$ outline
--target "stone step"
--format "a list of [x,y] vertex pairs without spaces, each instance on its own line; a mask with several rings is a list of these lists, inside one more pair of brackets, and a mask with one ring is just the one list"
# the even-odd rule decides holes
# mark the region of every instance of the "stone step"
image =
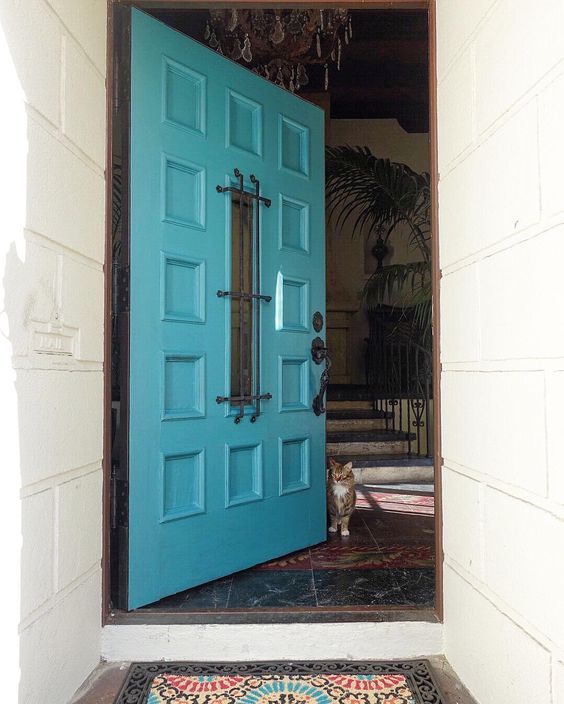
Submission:
[[327,400],[372,400],[372,390],[365,385],[353,384],[330,384],[327,390]]
[[357,454],[385,455],[388,454],[403,455],[408,452],[408,445],[407,441],[400,441],[373,442],[365,443],[326,443],[326,455],[331,456],[342,454],[348,455]]
[[[335,443],[354,442],[370,442],[374,441],[381,442],[400,440],[408,440],[410,435],[406,432],[397,430],[385,429],[379,430],[358,430],[332,431],[327,433],[327,442]],[[411,439],[415,439],[415,434],[411,433]]]
[[357,484],[391,484],[433,482],[434,478],[433,460],[429,458],[407,457],[374,454],[372,455],[360,455],[354,456],[348,455],[334,456],[335,460],[343,464],[349,461],[353,461],[353,470]]
[[351,419],[332,419],[328,418],[326,424],[326,428],[328,432],[343,431],[375,431],[385,429],[386,420],[381,418]]
[[393,417],[393,413],[374,409],[343,409],[339,410],[327,410],[327,419],[330,420],[369,419],[383,419],[387,418],[391,419]]
[[339,455],[391,455],[406,454],[408,450],[407,434],[402,432],[381,430],[380,431],[338,432],[329,432],[327,435],[326,454],[330,456]]
[[353,410],[373,410],[373,406],[372,401],[368,400],[327,400],[327,408],[329,411],[346,410],[344,409]]
[[366,487],[372,490],[385,489],[392,497],[394,493],[408,493],[413,495],[428,496],[434,496],[435,490],[433,481],[425,482],[418,482],[420,481],[411,483],[405,482],[394,484],[393,489],[389,485],[370,483],[366,485],[359,485],[359,487]]
[[433,467],[433,458],[404,455],[399,456],[396,454],[379,454],[374,456],[366,455],[349,455],[335,456],[334,459],[341,463],[352,461],[354,468],[379,467],[385,467],[389,466],[402,467],[422,466]]

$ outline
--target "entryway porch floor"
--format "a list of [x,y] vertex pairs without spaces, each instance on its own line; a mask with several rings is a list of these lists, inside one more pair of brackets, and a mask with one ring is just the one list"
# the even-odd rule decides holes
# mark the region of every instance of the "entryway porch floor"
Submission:
[[[80,689],[72,700],[71,704],[113,704],[127,674],[129,663],[122,662],[118,663],[102,663]],[[477,704],[461,683],[445,658],[441,656],[435,656],[428,659],[438,684],[445,698],[447,704]]]
[[308,607],[313,609],[333,607],[433,607],[435,594],[433,486],[428,484],[403,485],[357,485],[357,507],[350,521],[350,536],[344,537],[339,534],[329,534],[326,542],[222,579],[177,594],[138,610],[136,614],[207,612],[246,609]]

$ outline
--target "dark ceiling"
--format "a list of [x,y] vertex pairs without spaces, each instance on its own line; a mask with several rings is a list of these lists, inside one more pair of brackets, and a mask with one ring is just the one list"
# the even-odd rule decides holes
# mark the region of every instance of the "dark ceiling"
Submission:
[[[353,38],[344,53],[340,73],[334,65],[330,66],[330,77],[331,117],[340,119],[349,118],[396,118],[407,132],[428,132],[428,49],[427,16],[425,11],[351,10],[353,25]],[[207,10],[152,10],[151,14],[180,31],[202,42],[203,34],[208,14]],[[307,66],[311,79],[309,88],[321,90],[323,78],[321,66]],[[300,95],[307,98],[307,91],[303,90]]]

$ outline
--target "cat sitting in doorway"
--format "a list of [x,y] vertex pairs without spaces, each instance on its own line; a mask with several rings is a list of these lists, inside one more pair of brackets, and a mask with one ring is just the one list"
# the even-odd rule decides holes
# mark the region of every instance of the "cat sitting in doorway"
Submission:
[[327,503],[330,520],[329,532],[334,533],[338,531],[338,525],[341,525],[341,536],[349,536],[349,521],[355,507],[356,502],[355,479],[352,469],[352,461],[343,465],[330,458],[329,465],[327,488]]

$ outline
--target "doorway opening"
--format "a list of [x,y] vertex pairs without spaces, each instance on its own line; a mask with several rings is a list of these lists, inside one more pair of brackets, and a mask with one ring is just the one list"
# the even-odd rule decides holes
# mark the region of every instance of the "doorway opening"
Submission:
[[[326,312],[325,329],[329,379],[325,398],[319,400],[326,416],[326,457],[352,469],[356,499],[347,536],[341,527],[319,544],[176,594],[134,611],[136,619],[149,620],[167,615],[174,620],[252,619],[261,614],[290,619],[381,618],[384,612],[412,611],[412,618],[431,618],[436,605],[436,528],[434,480],[433,381],[431,198],[429,120],[429,39],[427,10],[348,9],[343,32],[326,56],[324,43],[312,53],[322,60],[310,64],[274,63],[277,58],[248,61],[245,24],[234,8],[220,11],[157,9],[146,11],[164,24],[227,56],[322,108],[325,114],[326,228]],[[119,301],[130,271],[120,267],[129,225],[123,184],[127,179],[128,129],[114,119],[114,315],[112,360],[113,476],[111,602],[116,609],[125,607],[128,521],[119,521],[127,512],[126,445],[120,427],[127,427],[128,392],[124,383],[129,377],[126,330]],[[258,25],[270,12],[274,32],[298,32],[297,10],[253,10]],[[333,10],[315,9],[319,24],[339,21]]]

